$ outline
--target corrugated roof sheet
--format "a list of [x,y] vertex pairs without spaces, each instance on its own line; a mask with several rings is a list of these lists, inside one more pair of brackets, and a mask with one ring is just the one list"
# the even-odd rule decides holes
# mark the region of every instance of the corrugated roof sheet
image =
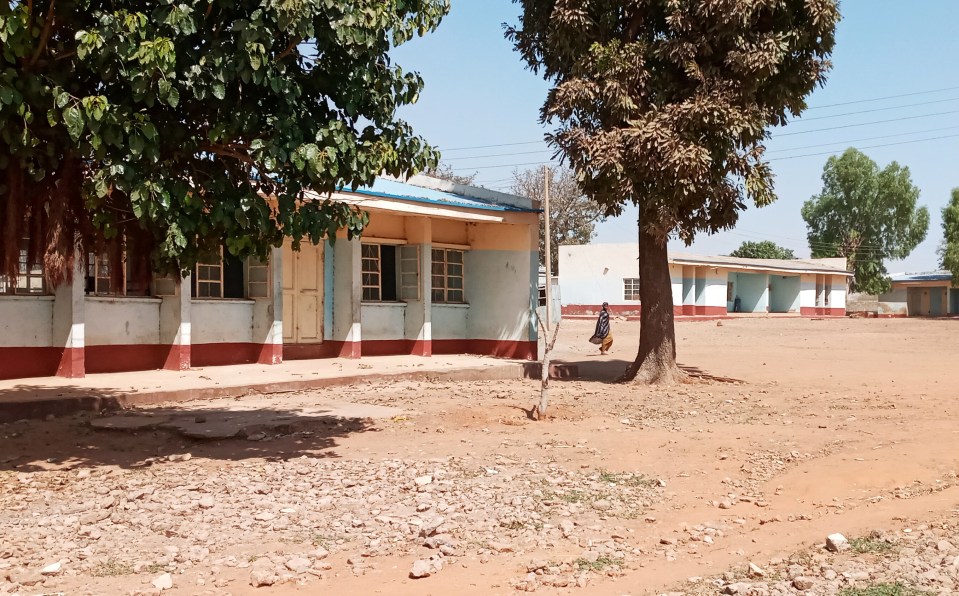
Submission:
[[917,282],[940,281],[951,282],[952,276],[950,272],[943,270],[933,272],[915,273],[906,273],[894,274],[890,277],[893,282]]
[[394,180],[382,178],[378,178],[372,187],[362,187],[354,191],[346,188],[341,191],[368,196],[464,208],[490,211],[539,213],[539,209],[525,208],[484,199],[416,186]]

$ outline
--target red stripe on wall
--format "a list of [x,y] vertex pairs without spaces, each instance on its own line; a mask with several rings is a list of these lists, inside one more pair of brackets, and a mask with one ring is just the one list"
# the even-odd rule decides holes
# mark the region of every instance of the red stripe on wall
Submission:
[[216,343],[214,344],[192,344],[191,349],[191,363],[194,367],[257,363],[262,345],[254,343]]
[[137,345],[108,345],[86,346],[85,351],[85,369],[87,373],[104,373],[123,372],[141,370],[154,370],[164,368],[169,350],[169,346],[144,344]]
[[502,358],[525,360],[537,360],[537,341],[510,341],[475,339],[453,339],[451,340],[432,340],[432,354],[465,354],[484,355]]
[[257,362],[260,364],[275,365],[283,362],[283,344],[266,343],[261,345]]
[[800,314],[804,316],[838,316],[843,317],[847,314],[845,308],[814,307],[800,307]]
[[407,355],[413,355],[415,340],[398,339],[396,340],[363,340],[361,343],[361,356],[367,356]]
[[33,377],[54,376],[60,367],[63,349],[52,347],[0,347],[0,379],[11,379]]

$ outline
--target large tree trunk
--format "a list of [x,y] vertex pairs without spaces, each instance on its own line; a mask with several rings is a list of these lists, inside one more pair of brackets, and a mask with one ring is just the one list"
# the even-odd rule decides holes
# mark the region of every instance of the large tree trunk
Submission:
[[650,384],[674,383],[683,379],[686,374],[676,365],[676,349],[671,281],[668,262],[666,237],[657,235],[640,225],[639,230],[639,262],[641,314],[640,347],[635,361],[628,369],[621,380]]

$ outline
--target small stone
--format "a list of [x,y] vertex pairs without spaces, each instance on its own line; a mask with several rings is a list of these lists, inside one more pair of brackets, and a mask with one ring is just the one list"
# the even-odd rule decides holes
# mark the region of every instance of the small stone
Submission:
[[487,546],[492,550],[499,553],[506,553],[513,552],[513,547],[506,543],[495,541],[490,541]]
[[955,548],[949,541],[945,540],[940,540],[937,544],[937,550],[941,553],[951,553]]
[[251,586],[256,587],[272,586],[277,580],[277,576],[274,568],[271,562],[267,559],[259,559],[253,563],[250,574],[250,582]]
[[826,549],[832,552],[839,552],[849,547],[848,541],[842,534],[836,533],[826,537]]
[[326,548],[318,547],[313,553],[313,557],[317,560],[321,560],[325,559],[329,556],[329,552]]
[[311,568],[310,560],[303,557],[293,557],[288,560],[285,563],[286,568],[293,572],[299,574],[304,573]]
[[276,517],[273,513],[267,512],[261,512],[254,515],[254,519],[261,521],[272,521]]
[[206,495],[199,500],[199,505],[201,508],[208,509],[215,507],[215,498],[209,495]]
[[422,487],[431,484],[433,481],[433,477],[430,475],[426,475],[415,478],[414,481],[416,485]]
[[802,576],[800,576],[793,579],[792,584],[795,589],[803,591],[811,589],[815,583],[812,579]]
[[[266,438],[266,434],[263,432],[257,432],[249,435],[245,438],[249,441],[260,441]],[[267,585],[272,585],[271,583]]]
[[575,526],[573,522],[569,520],[562,520],[559,525],[561,530],[564,537],[568,537],[572,532]]
[[432,573],[433,567],[430,561],[421,559],[414,562],[411,570],[409,574],[410,578],[417,579],[429,577]]
[[761,578],[765,576],[766,572],[761,568],[755,564],[750,562],[748,566],[748,575],[753,578]]
[[722,509],[731,509],[733,505],[731,501],[727,500],[724,500],[719,503],[719,508]]
[[173,581],[172,577],[169,573],[165,573],[154,579],[151,583],[154,587],[162,591],[172,589],[173,585]]
[[46,566],[41,569],[40,573],[43,575],[56,575],[61,571],[62,565],[59,561]]

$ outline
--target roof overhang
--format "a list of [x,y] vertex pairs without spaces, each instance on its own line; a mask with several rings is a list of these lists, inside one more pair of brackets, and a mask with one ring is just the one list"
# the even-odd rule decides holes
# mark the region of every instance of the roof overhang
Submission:
[[785,273],[796,274],[824,274],[848,277],[853,277],[854,273],[846,271],[831,269],[808,267],[798,268],[780,267],[772,265],[768,266],[764,266],[729,263],[721,263],[709,261],[692,259],[679,257],[680,258],[671,258],[668,262],[678,265],[685,265],[702,267],[732,269],[748,271]]

